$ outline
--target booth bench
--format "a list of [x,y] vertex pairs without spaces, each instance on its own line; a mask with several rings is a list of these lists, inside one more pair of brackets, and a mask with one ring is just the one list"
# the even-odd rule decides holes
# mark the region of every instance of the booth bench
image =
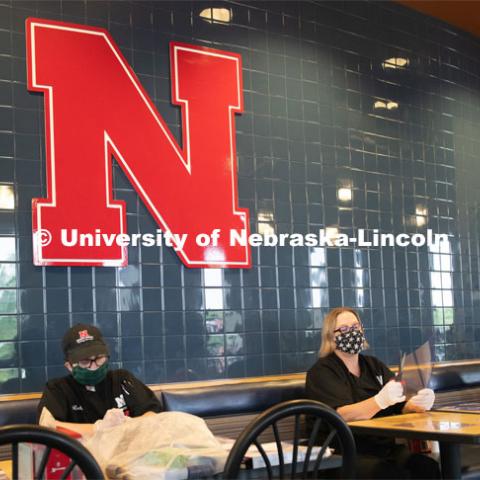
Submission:
[[[289,400],[305,398],[305,374],[286,375],[232,380],[223,380],[157,385],[151,387],[164,406],[165,411],[181,411],[203,417],[214,434],[236,438],[250,420],[259,413],[278,403]],[[435,407],[443,407],[461,401],[480,401],[480,362],[461,361],[435,365],[429,386],[436,391]],[[0,425],[36,423],[36,415],[40,394],[0,395]],[[472,464],[478,463],[480,447],[466,447],[463,456],[466,464],[470,466],[469,471],[473,474]]]

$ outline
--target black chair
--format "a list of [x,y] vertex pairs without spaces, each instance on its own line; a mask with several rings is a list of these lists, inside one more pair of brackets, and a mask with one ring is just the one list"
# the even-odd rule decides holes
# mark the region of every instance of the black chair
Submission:
[[[322,461],[325,461],[324,468],[333,468],[333,464],[327,467],[328,462],[331,458],[323,458],[327,448],[334,441],[336,455],[340,451],[342,455],[341,460],[335,466],[341,469],[338,478],[347,479],[353,479],[355,474],[355,466],[356,450],[354,438],[348,426],[335,410],[322,403],[311,400],[294,400],[281,403],[268,409],[253,420],[244,430],[234,444],[227,459],[223,474],[224,479],[234,479],[238,477],[244,456],[251,445],[255,445],[265,464],[267,474],[269,479],[275,478],[288,478],[288,472],[291,478],[317,478]],[[294,417],[292,463],[287,470],[284,460],[284,453],[280,436],[278,422],[288,417]],[[273,468],[269,459],[259,440],[259,436],[267,431],[271,426],[278,456],[278,468]],[[310,417],[313,422],[310,434],[304,442],[301,436],[301,420],[303,415]],[[307,447],[303,463],[302,471],[297,474],[298,460],[298,451],[300,444]],[[312,459],[312,451],[319,437],[319,433],[324,434],[324,439],[316,457]],[[320,430],[322,423],[324,428]]]
[[13,479],[18,479],[18,443],[31,443],[43,445],[46,447],[43,453],[34,477],[35,480],[45,478],[45,472],[48,460],[52,450],[55,449],[70,457],[70,463],[63,473],[61,479],[65,479],[72,473],[73,469],[77,466],[88,480],[104,480],[104,476],[101,469],[94,458],[84,446],[76,440],[65,435],[44,427],[33,425],[13,425],[0,428],[0,445],[12,445],[12,475]]

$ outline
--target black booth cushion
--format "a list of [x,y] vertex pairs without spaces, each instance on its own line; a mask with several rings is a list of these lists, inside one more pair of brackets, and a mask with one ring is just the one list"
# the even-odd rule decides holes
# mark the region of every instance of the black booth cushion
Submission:
[[26,400],[15,400],[0,402],[0,426],[14,424],[33,424],[37,423],[37,407],[40,399],[28,399]]
[[236,385],[222,385],[172,391],[166,390],[162,392],[164,408],[168,411],[181,411],[204,417],[208,417],[261,412],[274,405],[281,402],[305,397],[305,383],[303,379],[296,380],[244,383]]
[[[280,402],[293,399],[304,398],[304,380],[289,380],[285,381],[257,382],[234,385],[219,385],[178,390],[172,384],[172,390],[155,391],[156,396],[162,401],[166,411],[181,411],[204,417],[260,412]],[[30,399],[26,400],[11,400],[0,402],[0,425],[18,424],[23,423],[30,424],[38,422],[36,416],[39,399]]]
[[472,388],[480,386],[480,366],[477,364],[467,364],[465,365],[458,365],[444,366],[440,368],[434,368],[432,374],[429,385],[435,392],[454,390],[459,390],[468,388]]

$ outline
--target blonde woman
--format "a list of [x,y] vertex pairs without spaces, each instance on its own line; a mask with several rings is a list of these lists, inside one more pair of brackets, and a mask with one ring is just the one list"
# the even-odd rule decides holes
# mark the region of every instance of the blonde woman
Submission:
[[[324,403],[335,409],[347,421],[368,419],[373,417],[412,412],[424,412],[433,406],[435,396],[431,389],[422,389],[407,401],[401,383],[396,381],[394,373],[376,357],[361,354],[360,352],[368,347],[363,326],[357,312],[351,308],[341,307],[331,310],[324,319],[319,359],[307,373],[306,384],[307,397]],[[357,451],[359,455],[357,477],[362,478],[441,478],[438,465],[432,458],[419,454],[411,454],[405,446],[395,444],[395,440],[384,437],[356,436]]]

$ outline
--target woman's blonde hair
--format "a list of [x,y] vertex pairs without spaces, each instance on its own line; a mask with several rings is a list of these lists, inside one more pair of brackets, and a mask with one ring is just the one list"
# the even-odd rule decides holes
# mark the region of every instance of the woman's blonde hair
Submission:
[[[335,336],[334,330],[335,330],[337,318],[341,313],[348,312],[352,313],[357,319],[363,330],[363,325],[360,319],[358,312],[352,308],[346,307],[338,307],[329,311],[324,318],[323,322],[321,338],[321,345],[319,353],[319,357],[325,357],[332,353],[336,349]],[[365,341],[363,348],[369,348],[368,343]]]

